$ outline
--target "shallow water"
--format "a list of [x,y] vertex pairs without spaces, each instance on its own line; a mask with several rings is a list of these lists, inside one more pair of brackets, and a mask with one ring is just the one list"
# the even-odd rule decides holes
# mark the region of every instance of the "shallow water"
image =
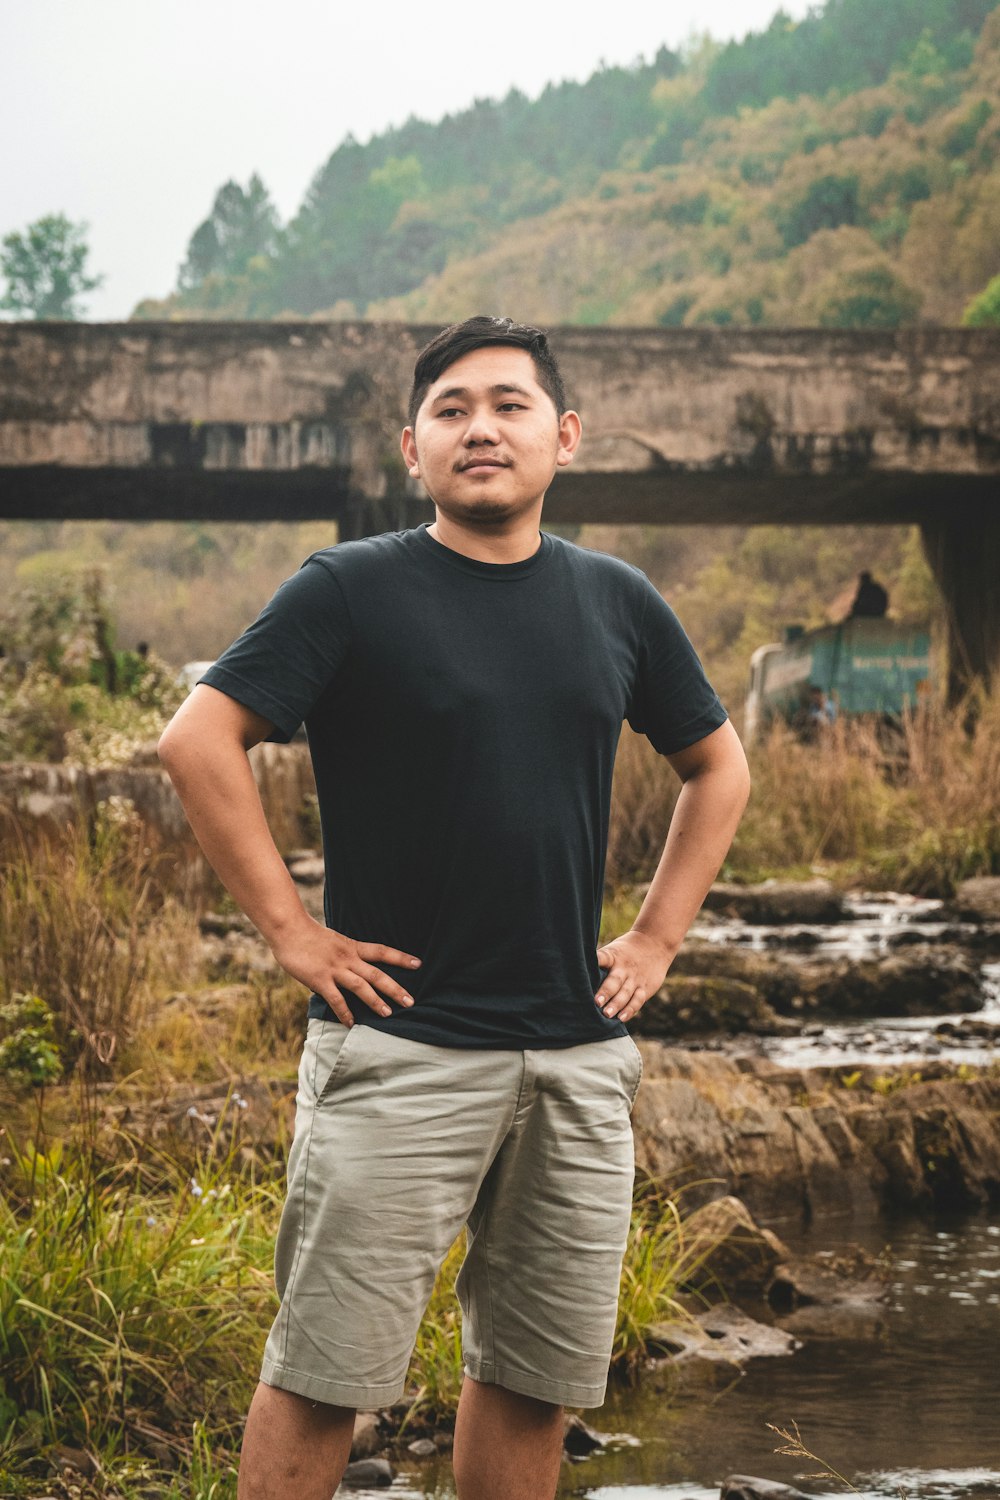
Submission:
[[[813,1342],[788,1358],[752,1361],[743,1375],[727,1373],[688,1395],[671,1394],[650,1377],[633,1390],[616,1390],[602,1410],[585,1414],[598,1430],[631,1435],[638,1442],[565,1467],[560,1495],[600,1500],[717,1500],[722,1479],[736,1472],[792,1483],[817,1494],[836,1492],[837,1485],[803,1478],[821,1466],[775,1454],[780,1441],[766,1426],[798,1423],[804,1442],[871,1497],[898,1497],[901,1485],[910,1500],[997,1500],[1000,1495],[1000,1417],[996,1373],[1000,1333],[1000,1225],[982,1216],[952,1223],[913,1221],[872,1224],[860,1238],[872,1252],[892,1246],[892,1274],[882,1333],[858,1342]],[[430,1465],[404,1464],[392,1489],[377,1492],[401,1500],[453,1500],[448,1464],[437,1460]],[[830,1224],[796,1241],[795,1249],[832,1249],[836,1242]]]
[[[847,900],[848,919],[838,923],[805,927],[752,925],[726,918],[692,928],[692,936],[715,945],[801,958],[847,958],[857,962],[884,957],[917,941],[955,948],[951,935],[962,929],[960,924],[942,921],[942,901],[894,893],[857,894]],[[990,1039],[935,1036],[934,1029],[941,1022],[959,1022],[962,1014],[944,1013],[934,1016],[870,1018],[837,1024],[825,1023],[811,1035],[769,1038],[752,1043],[737,1038],[725,1049],[736,1054],[749,1046],[782,1066],[797,1069],[870,1063],[915,1066],[931,1057],[980,1067],[1000,1060],[1000,1045]],[[986,1000],[982,1009],[968,1013],[968,1017],[1000,1025],[1000,961],[980,962]],[[800,940],[807,935],[810,943],[804,950]]]

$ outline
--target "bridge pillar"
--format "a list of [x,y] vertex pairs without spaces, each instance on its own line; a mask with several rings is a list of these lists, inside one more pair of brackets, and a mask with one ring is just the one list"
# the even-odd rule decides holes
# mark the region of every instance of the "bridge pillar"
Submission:
[[949,703],[956,703],[976,682],[989,686],[1000,678],[1000,517],[995,504],[977,501],[950,505],[946,515],[925,519],[921,524],[924,551],[944,599],[947,624],[947,694]]
[[340,508],[338,520],[338,536],[341,541],[355,540],[392,531],[407,529],[418,525],[422,520],[433,520],[433,511],[429,502],[402,493],[374,499],[355,495]]

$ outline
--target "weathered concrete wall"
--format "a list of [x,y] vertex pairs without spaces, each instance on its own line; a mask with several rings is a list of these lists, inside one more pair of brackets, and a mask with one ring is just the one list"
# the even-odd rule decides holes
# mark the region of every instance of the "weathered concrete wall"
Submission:
[[[0,837],[15,828],[28,839],[36,831],[54,831],[71,823],[76,816],[91,817],[99,803],[115,796],[129,800],[157,843],[183,858],[200,859],[199,851],[168,776],[158,764],[153,749],[139,762],[128,766],[90,769],[65,763],[0,763]],[[308,818],[307,799],[316,792],[307,745],[260,744],[251,751],[250,759],[271,830],[280,851],[285,855],[316,835],[303,824]]]
[[[586,432],[579,458],[554,484],[546,508],[551,519],[662,522],[920,520],[955,502],[994,506],[1000,477],[1000,331],[935,329],[889,332],[564,328],[552,334]],[[399,459],[398,442],[414,355],[435,329],[393,324],[225,323],[0,325],[0,515],[341,518],[351,530],[365,529],[364,503],[387,502],[390,525],[426,512]]]

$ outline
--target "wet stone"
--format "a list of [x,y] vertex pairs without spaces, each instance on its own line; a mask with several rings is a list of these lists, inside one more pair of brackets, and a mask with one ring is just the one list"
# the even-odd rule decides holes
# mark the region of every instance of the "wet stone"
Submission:
[[570,1415],[565,1418],[563,1446],[565,1451],[570,1457],[581,1458],[606,1447],[607,1437],[590,1426],[577,1415]]
[[800,1341],[785,1331],[759,1322],[730,1304],[720,1304],[689,1320],[660,1324],[650,1331],[646,1341],[652,1353],[668,1356],[677,1361],[698,1361],[741,1365],[752,1359],[787,1356],[802,1346]]
[[796,1488],[783,1483],[747,1476],[734,1475],[727,1478],[723,1483],[719,1500],[818,1500],[815,1495],[811,1496]]
[[359,1412],[356,1417],[350,1457],[354,1461],[370,1458],[385,1444],[378,1416],[373,1412]]
[[391,1486],[394,1476],[393,1469],[387,1460],[380,1458],[368,1458],[347,1464],[342,1480],[342,1486],[350,1488],[387,1488]]
[[299,856],[288,861],[289,872],[296,883],[303,884],[318,884],[323,882],[325,878],[325,866],[322,856],[315,854]]

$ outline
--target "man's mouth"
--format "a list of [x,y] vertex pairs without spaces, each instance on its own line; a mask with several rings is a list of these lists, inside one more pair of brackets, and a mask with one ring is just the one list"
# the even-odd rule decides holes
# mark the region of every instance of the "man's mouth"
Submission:
[[509,466],[508,462],[495,458],[481,456],[470,459],[459,465],[460,472],[505,468]]

